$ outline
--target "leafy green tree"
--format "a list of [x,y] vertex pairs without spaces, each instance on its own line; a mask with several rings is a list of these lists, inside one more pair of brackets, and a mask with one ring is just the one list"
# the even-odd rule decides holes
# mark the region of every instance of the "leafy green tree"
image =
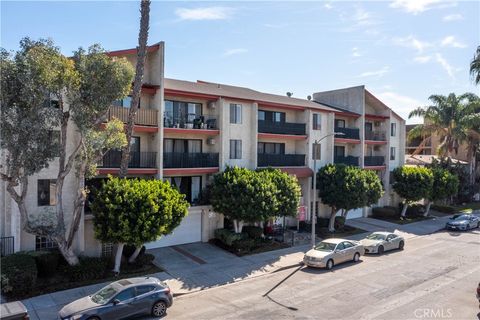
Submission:
[[433,168],[435,169],[431,169],[433,176],[433,182],[432,187],[429,194],[427,198],[428,201],[426,210],[424,215],[427,216],[429,215],[431,205],[436,201],[444,200],[456,194],[458,190],[459,181],[458,177],[452,174],[448,170],[437,168]]
[[393,174],[394,179],[393,188],[399,196],[405,199],[403,208],[401,213],[401,217],[404,218],[409,204],[429,197],[433,184],[433,173],[429,168],[417,167],[412,167],[402,166],[394,169]]
[[272,180],[265,175],[249,169],[236,167],[227,167],[224,172],[215,175],[210,191],[210,201],[214,210],[228,218],[233,220],[235,232],[240,233],[245,222],[249,223],[253,223],[266,220],[278,211],[277,189]]
[[474,57],[471,62],[470,65],[470,73],[473,78],[476,85],[480,84],[480,46],[478,46],[474,55]]
[[346,166],[342,164],[329,164],[319,169],[317,176],[317,183],[318,195],[323,203],[331,207],[331,211],[329,225],[329,231],[334,232],[335,217],[339,209],[342,211],[342,216],[346,217],[349,210],[363,207],[371,205],[377,202],[383,194],[383,188],[380,180],[376,174],[368,170],[364,170],[353,166]]
[[104,242],[117,243],[114,272],[119,273],[123,248],[125,244],[141,247],[144,243],[154,241],[163,236],[170,234],[181,222],[188,213],[189,203],[185,200],[185,196],[167,182],[161,180],[127,179],[110,176],[97,193],[92,204],[92,210],[94,214],[94,227],[96,238]]
[[441,158],[439,159],[433,159],[431,164],[427,167],[433,170],[437,169],[446,170],[457,178],[459,182],[457,192],[451,196],[453,196],[455,201],[459,203],[466,202],[470,201],[472,192],[472,187],[469,183],[469,173],[467,169],[464,164],[457,162],[453,162],[452,158]]
[[[96,159],[110,147],[122,147],[125,141],[124,135],[114,123],[106,134],[94,135],[112,102],[126,95],[130,89],[133,71],[129,63],[124,59],[113,59],[105,55],[103,49],[97,45],[91,47],[86,51],[80,48],[72,58],[65,57],[50,39],[35,41],[25,38],[20,43],[20,50],[13,55],[1,48],[0,55],[0,64],[2,71],[0,77],[1,90],[0,95],[0,147],[6,152],[0,170],[0,177],[6,184],[7,191],[18,206],[21,217],[22,227],[26,232],[50,238],[57,243],[62,254],[70,265],[78,264],[78,259],[72,248],[73,240],[79,224],[86,191],[83,186],[85,173],[94,165]],[[29,214],[25,201],[28,190],[28,177],[48,167],[53,160],[58,167],[55,195],[57,204],[47,210],[45,219],[32,219],[39,214]],[[75,166],[77,173],[77,197],[75,201],[74,216],[66,226],[64,214],[63,187],[65,179]]]

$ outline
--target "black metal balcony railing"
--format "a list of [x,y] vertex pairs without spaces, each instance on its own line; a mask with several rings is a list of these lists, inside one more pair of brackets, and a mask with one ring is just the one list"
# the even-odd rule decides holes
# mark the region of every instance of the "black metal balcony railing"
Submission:
[[380,141],[386,141],[386,135],[384,131],[375,131],[365,130],[365,140]]
[[14,253],[14,237],[12,236],[8,236],[10,237],[0,237],[0,256],[3,257]]
[[190,116],[177,119],[173,119],[172,117],[164,116],[164,128],[172,128],[195,129],[208,129],[213,130],[218,129],[216,117],[203,115],[196,117],[195,116],[191,117]]
[[385,165],[385,157],[383,156],[365,156],[364,159],[364,166],[381,166]]
[[266,167],[270,166],[275,167],[302,166],[305,166],[305,154],[258,154],[257,163],[258,167]]
[[351,156],[335,156],[334,159],[334,163],[345,164],[345,165],[354,166],[358,166],[359,164],[359,157]]
[[306,135],[306,125],[301,123],[275,122],[260,120],[258,122],[258,132],[263,133],[281,134],[300,135]]
[[163,168],[195,168],[218,167],[219,165],[219,153],[169,153],[163,152]]
[[[130,159],[128,167],[131,168],[156,168],[156,162],[157,152],[130,152]],[[111,150],[104,155],[102,162],[98,166],[102,168],[119,168],[121,161],[121,151]]]
[[343,135],[335,135],[335,138],[354,139],[359,140],[359,129],[357,128],[348,128],[340,127],[336,127],[335,126],[334,131],[338,133],[343,133]]

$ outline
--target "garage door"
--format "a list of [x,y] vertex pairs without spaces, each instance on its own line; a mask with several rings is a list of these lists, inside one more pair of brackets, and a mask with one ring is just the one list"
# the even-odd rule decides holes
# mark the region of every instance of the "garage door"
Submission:
[[363,216],[363,208],[357,208],[359,209],[352,210],[351,209],[347,215],[347,219],[351,219],[364,217]]
[[201,212],[196,211],[189,213],[182,221],[181,223],[171,234],[164,237],[157,241],[145,244],[145,248],[149,249],[170,246],[189,243],[201,241]]

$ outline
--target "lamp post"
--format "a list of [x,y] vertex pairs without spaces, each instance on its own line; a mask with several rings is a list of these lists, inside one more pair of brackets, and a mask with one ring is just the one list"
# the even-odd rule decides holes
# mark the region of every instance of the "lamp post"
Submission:
[[321,141],[326,138],[333,135],[337,135],[342,136],[346,133],[338,132],[334,132],[329,134],[328,134],[317,140],[313,141],[313,156],[314,160],[313,195],[313,207],[311,211],[311,235],[312,247],[315,247],[316,239],[315,227],[316,223],[317,205],[317,190],[316,186],[317,162],[319,151]]

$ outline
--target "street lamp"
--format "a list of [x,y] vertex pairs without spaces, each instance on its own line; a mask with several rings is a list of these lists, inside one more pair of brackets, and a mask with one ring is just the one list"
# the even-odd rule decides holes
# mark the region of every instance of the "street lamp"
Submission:
[[318,157],[319,159],[320,142],[324,139],[330,136],[335,135],[342,136],[346,133],[338,132],[334,132],[329,134],[328,134],[321,138],[313,142],[313,154],[314,160],[313,195],[313,206],[311,214],[311,235],[312,247],[315,247],[315,243],[316,235],[315,231],[316,219],[317,198],[316,181],[317,166],[316,168],[317,161]]

